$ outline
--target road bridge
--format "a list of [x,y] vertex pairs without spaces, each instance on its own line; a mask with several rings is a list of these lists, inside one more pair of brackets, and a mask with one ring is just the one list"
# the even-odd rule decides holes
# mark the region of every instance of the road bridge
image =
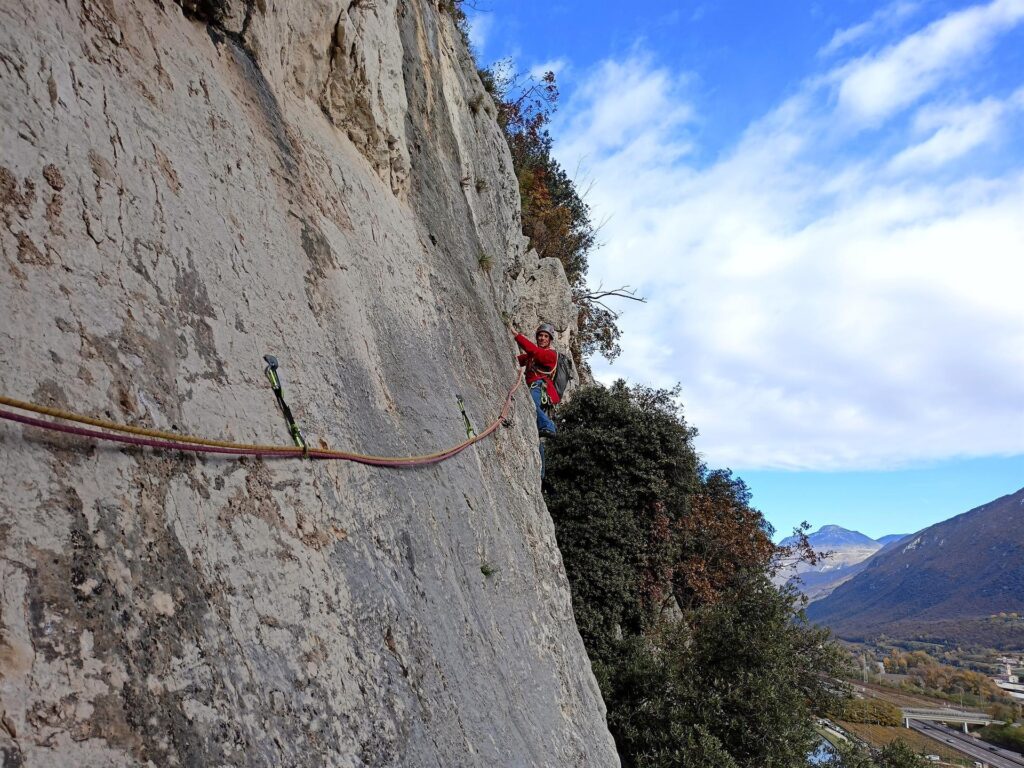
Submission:
[[986,713],[962,710],[948,709],[901,708],[905,726],[911,728],[910,721],[924,721],[944,723],[962,723],[964,733],[968,733],[968,725],[976,725],[985,726],[994,721]]

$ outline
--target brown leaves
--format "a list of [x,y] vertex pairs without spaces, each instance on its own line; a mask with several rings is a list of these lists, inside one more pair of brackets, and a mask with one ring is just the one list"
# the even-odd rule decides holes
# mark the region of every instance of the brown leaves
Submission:
[[721,594],[732,586],[739,574],[753,570],[763,570],[769,563],[775,551],[775,547],[763,526],[763,518],[756,510],[716,494],[705,492],[693,495],[687,513],[679,519],[677,526],[682,548],[681,556],[675,571],[677,594],[681,593],[689,607],[717,602]]

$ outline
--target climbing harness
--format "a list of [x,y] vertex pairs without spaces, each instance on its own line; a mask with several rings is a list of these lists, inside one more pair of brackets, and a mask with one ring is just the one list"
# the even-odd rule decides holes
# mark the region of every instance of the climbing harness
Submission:
[[552,382],[560,399],[563,395],[568,384],[574,377],[572,360],[569,356],[556,350],[557,354],[555,367],[549,370],[539,366],[531,359],[529,366],[530,370],[539,375],[542,379]]
[[[431,454],[402,457],[384,457],[322,448],[240,443],[127,425],[15,399],[0,395],[0,405],[60,420],[49,421],[0,409],[0,419],[50,431],[131,445],[186,452],[238,456],[254,455],[269,458],[301,458],[349,461],[368,465],[395,468],[424,466],[445,461],[491,435],[508,417],[514,397],[522,382],[524,376],[521,372],[508,393],[498,417],[482,432],[450,448]],[[99,428],[93,429],[59,422],[68,421]]]
[[472,438],[475,436],[475,432],[472,426],[469,418],[465,410],[464,401],[460,393],[456,397],[465,423],[467,438]]
[[263,356],[267,364],[264,372],[271,385],[278,403],[286,422],[290,434],[296,446],[302,449],[304,454],[307,452],[307,445],[289,407],[284,399],[282,386],[277,372],[278,362],[275,356],[268,354]]
[[545,383],[543,379],[537,379],[530,386],[531,389],[537,389],[540,393],[541,405],[545,412],[550,412],[553,406],[550,396]]

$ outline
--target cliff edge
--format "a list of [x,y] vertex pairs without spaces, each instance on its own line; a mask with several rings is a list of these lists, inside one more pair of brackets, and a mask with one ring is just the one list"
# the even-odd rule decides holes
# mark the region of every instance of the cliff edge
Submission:
[[[494,419],[516,374],[503,314],[528,327],[542,315],[567,332],[575,315],[560,264],[527,251],[520,227],[518,188],[493,108],[450,16],[430,0],[72,0],[66,4],[27,0],[0,5],[0,246],[2,253],[0,352],[3,394],[138,425],[248,442],[287,443],[289,438],[262,369],[265,352],[278,356],[287,398],[310,443],[384,455],[427,454],[465,438],[457,394],[478,427]],[[102,445],[0,422],[0,765],[7,766],[617,766],[599,692],[573,619],[568,586],[540,488],[532,403],[520,390],[511,421],[492,438],[437,466],[396,471],[345,463],[208,457]]]

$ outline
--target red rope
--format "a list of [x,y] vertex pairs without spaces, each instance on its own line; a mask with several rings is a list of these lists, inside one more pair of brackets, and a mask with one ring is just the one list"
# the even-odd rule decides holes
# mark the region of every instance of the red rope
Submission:
[[342,453],[335,451],[312,449],[302,453],[293,448],[237,448],[188,443],[110,432],[35,418],[0,409],[0,419],[50,431],[88,438],[162,450],[235,456],[253,455],[269,458],[304,458],[330,460],[344,460],[367,465],[393,468],[412,467],[430,465],[449,459],[492,434],[508,416],[514,393],[518,388],[520,379],[509,393],[498,418],[486,429],[477,436],[454,447],[449,451],[426,458],[414,460],[395,460]]
[[292,451],[283,451],[279,452],[259,450],[248,451],[239,449],[181,443],[150,438],[103,432],[98,430],[46,421],[0,409],[0,419],[19,423],[45,430],[108,441],[167,450],[201,453],[211,453],[234,456],[247,455],[258,455],[272,457],[290,457],[295,455]]

